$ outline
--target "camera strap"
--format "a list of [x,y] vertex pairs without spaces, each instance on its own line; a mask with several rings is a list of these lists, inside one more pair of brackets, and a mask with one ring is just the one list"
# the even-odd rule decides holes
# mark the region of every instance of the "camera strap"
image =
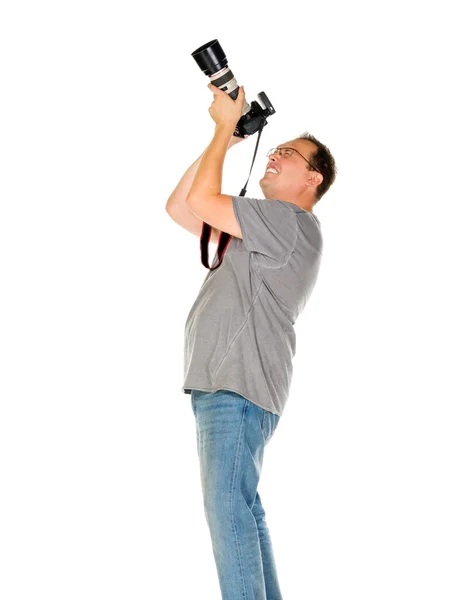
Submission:
[[[209,252],[209,243],[212,232],[212,226],[204,222],[203,223],[200,239],[201,262],[208,270],[215,270],[220,266],[228,246],[233,236],[225,232],[220,232],[217,249],[216,253],[218,257],[218,262],[215,267],[210,267],[208,262]],[[259,130],[257,141],[248,178],[244,186],[239,195],[241,197],[245,196],[247,185],[250,178],[257,152],[260,139],[265,122],[264,120]]]

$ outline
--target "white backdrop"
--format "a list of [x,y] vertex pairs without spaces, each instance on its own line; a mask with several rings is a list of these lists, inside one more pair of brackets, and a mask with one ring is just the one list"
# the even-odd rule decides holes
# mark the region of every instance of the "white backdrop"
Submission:
[[[200,262],[199,239],[176,225],[165,212],[165,203],[183,173],[210,142],[214,125],[208,112],[213,97],[190,52],[217,37],[249,102],[265,90],[276,110],[264,131],[247,195],[262,197],[258,183],[265,168],[267,150],[308,130],[329,147],[338,163],[338,180],[314,210],[323,228],[324,252],[318,283],[296,326],[297,344],[291,395],[266,454],[259,486],[271,532],[282,590],[285,600],[405,600],[454,600],[454,439],[454,205],[453,34],[448,17],[448,3],[378,2],[189,3],[111,2],[3,2],[0,14],[1,148],[0,279],[1,408],[0,421],[0,596],[5,600],[127,600],[221,599],[200,487],[195,424],[189,396],[182,393],[184,322],[207,272]],[[222,192],[237,195],[246,181],[257,136],[228,151]]]

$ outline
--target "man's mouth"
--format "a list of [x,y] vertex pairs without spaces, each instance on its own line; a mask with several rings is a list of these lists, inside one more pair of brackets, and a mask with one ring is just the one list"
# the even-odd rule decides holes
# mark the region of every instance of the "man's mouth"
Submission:
[[266,173],[270,173],[269,172],[274,174],[278,174],[278,172],[275,168],[271,167],[269,167],[268,169],[267,167]]

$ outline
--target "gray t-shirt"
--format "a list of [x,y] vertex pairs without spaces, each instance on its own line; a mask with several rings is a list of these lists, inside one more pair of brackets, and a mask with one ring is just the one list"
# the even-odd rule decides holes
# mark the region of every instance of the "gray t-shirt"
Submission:
[[[213,392],[224,389],[236,392],[262,408],[281,416],[289,395],[295,350],[295,338],[294,323],[310,297],[318,276],[323,246],[320,222],[315,215],[288,201],[249,198],[233,196],[233,208],[241,229],[243,239],[232,237],[225,252],[221,266],[207,274],[185,324],[183,393],[190,394],[192,389]],[[211,266],[215,266],[219,259],[215,253]]]

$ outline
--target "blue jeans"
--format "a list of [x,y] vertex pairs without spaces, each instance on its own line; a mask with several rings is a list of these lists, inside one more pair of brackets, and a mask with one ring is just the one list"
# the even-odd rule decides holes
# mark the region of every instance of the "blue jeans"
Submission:
[[191,395],[192,408],[196,420],[197,442],[205,515],[209,527],[216,566],[223,600],[282,600],[272,548],[271,540],[265,517],[265,513],[257,488],[262,467],[264,448],[270,440],[279,422],[279,416],[260,407],[236,393],[226,390],[207,392],[192,390]]

